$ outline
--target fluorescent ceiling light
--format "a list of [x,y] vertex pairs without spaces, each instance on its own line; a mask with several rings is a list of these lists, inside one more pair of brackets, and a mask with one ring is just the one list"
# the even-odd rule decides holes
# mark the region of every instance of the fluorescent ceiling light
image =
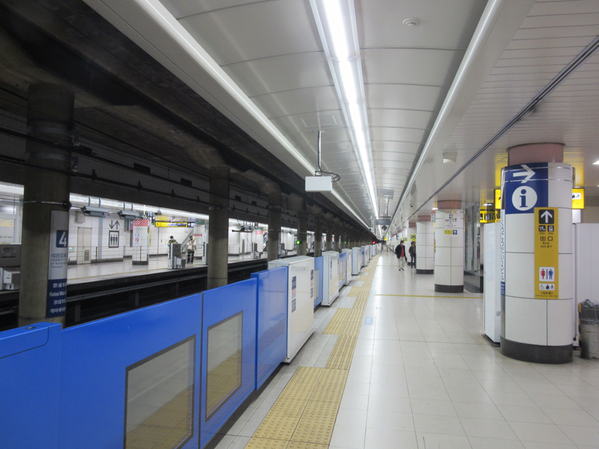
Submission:
[[348,44],[349,40],[347,34],[340,5],[337,0],[325,0],[323,3],[326,18],[326,22],[333,37],[332,43],[332,56],[339,60],[343,60],[348,58],[350,54]]
[[343,4],[347,9],[342,8],[341,0],[310,0],[311,6],[327,58],[342,109],[351,132],[355,152],[358,158],[363,177],[369,195],[374,216],[378,219],[378,207],[373,172],[373,167],[370,146],[370,141],[361,72],[361,66],[359,46],[357,40],[357,30],[354,19],[353,1],[344,1]]
[[599,165],[599,160],[598,160],[594,162],[593,165]]

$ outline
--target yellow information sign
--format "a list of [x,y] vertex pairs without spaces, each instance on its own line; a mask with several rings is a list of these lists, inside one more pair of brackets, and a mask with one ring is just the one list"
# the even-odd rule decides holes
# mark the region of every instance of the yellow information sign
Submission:
[[186,222],[168,222],[156,221],[155,223],[155,227],[188,227],[188,223]]
[[572,209],[584,209],[585,205],[584,193],[584,189],[582,188],[574,188],[576,189],[572,189]]
[[495,196],[495,210],[499,211],[502,207],[501,202],[501,189],[496,189],[494,190]]
[[493,223],[497,221],[498,219],[498,212],[497,214],[495,210],[481,210],[480,213],[480,223]]
[[542,207],[534,207],[535,221],[535,271],[534,275],[535,291],[535,298],[540,299],[559,299],[559,251],[558,228],[558,208]]

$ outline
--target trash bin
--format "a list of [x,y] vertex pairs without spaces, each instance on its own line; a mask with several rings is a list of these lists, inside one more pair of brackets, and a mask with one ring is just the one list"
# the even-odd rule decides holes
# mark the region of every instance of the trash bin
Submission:
[[594,358],[599,359],[599,303],[596,303],[587,299],[583,302],[579,304],[579,322],[581,357],[583,358],[590,359]]

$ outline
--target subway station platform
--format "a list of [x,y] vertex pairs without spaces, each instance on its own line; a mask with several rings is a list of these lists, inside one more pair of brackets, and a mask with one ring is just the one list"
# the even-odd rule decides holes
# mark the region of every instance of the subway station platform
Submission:
[[575,351],[574,362],[563,365],[545,365],[526,363],[504,357],[482,334],[483,303],[481,294],[435,294],[432,276],[416,275],[413,269],[398,273],[396,257],[391,253],[384,252],[369,264],[341,293],[341,297],[329,308],[320,307],[315,313],[314,334],[290,365],[284,365],[264,390],[228,429],[216,447],[220,449],[260,448],[361,449],[582,449],[599,448],[599,361],[582,360]]

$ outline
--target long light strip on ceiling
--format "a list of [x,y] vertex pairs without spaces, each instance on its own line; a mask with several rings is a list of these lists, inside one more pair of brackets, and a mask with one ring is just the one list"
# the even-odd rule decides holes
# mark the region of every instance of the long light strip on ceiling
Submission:
[[[131,2],[122,2],[122,0],[83,0],[131,39],[170,70],[198,94],[205,96],[204,88],[196,80],[194,73],[182,69],[180,63],[182,54],[187,54],[192,58],[197,66],[207,73],[273,137],[305,168],[312,174],[316,168],[293,146],[279,130],[203,48],[172,15],[159,0],[131,0]],[[155,36],[144,33],[144,29],[140,22],[142,17],[149,19],[158,27],[165,31],[169,38],[154,42]],[[339,193],[333,190],[332,194],[338,201],[342,203],[355,218],[367,228],[369,227],[360,215],[344,201]],[[164,46],[169,44],[168,40],[172,40],[184,53],[164,52]],[[219,110],[221,105],[213,105]]]
[[370,140],[362,75],[359,44],[357,40],[357,29],[355,25],[355,12],[353,0],[310,0],[313,13],[339,98],[340,103],[347,122],[350,128],[353,142],[370,198],[374,215],[378,219],[378,208],[371,153]]

